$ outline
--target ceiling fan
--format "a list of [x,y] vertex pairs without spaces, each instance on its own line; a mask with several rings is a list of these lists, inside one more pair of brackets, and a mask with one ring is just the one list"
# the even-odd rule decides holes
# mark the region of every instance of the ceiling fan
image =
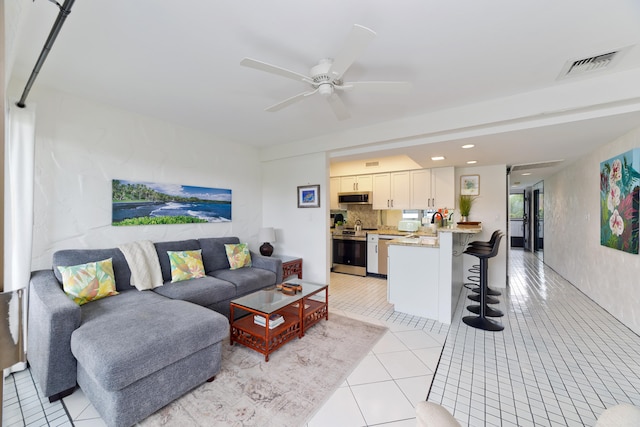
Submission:
[[375,32],[363,26],[355,24],[352,30],[340,52],[333,58],[322,59],[310,71],[309,76],[250,58],[244,58],[240,63],[241,65],[306,83],[312,88],[271,106],[264,111],[275,112],[302,100],[307,97],[318,93],[326,99],[338,120],[344,120],[350,117],[349,112],[339,95],[341,91],[354,91],[374,93],[404,93],[411,89],[410,82],[384,81],[343,82],[343,76],[353,63],[376,36]]

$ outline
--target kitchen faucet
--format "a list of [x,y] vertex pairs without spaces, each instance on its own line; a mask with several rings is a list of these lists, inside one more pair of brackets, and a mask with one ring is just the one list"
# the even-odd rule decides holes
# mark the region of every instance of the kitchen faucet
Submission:
[[440,212],[435,212],[432,216],[431,222],[432,224],[435,223],[435,219],[436,215],[439,215],[440,217],[440,225],[441,227],[444,226],[444,218],[442,213]]

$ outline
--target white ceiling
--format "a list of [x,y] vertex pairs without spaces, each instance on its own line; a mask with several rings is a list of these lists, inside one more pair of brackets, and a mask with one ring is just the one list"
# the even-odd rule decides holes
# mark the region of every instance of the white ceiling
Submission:
[[[567,85],[571,79],[557,80],[567,61],[631,47],[617,64],[602,73],[616,73],[640,67],[640,2],[636,0],[540,0],[527,2],[508,0],[402,0],[327,0],[313,3],[296,0],[181,1],[157,0],[76,1],[32,90],[45,86],[208,132],[225,139],[262,148],[334,135],[402,119],[425,116],[445,109]],[[558,124],[362,154],[335,155],[333,161],[404,153],[428,167],[431,153],[445,154],[447,165],[463,166],[471,155],[478,165],[532,163],[573,159],[640,125],[640,113],[633,111],[586,121],[568,121]],[[403,95],[344,93],[343,98],[353,117],[337,121],[323,98],[316,95],[273,114],[263,109],[307,89],[305,84],[238,65],[243,57],[251,57],[305,74],[321,58],[336,56],[355,23],[373,29],[378,35],[345,75],[345,80],[403,80],[413,83],[413,91]],[[47,0],[24,1],[25,17],[14,46],[12,78],[26,82],[59,10]],[[535,170],[533,177],[512,180],[532,183],[555,169]],[[477,144],[473,150],[458,149],[465,141]]]

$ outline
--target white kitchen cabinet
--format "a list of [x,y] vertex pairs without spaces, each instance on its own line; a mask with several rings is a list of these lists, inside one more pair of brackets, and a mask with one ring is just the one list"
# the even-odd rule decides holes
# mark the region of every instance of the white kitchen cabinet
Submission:
[[431,186],[431,169],[423,169],[421,170],[414,170],[410,172],[411,180],[411,209],[432,209]]
[[356,191],[371,191],[373,190],[373,186],[372,175],[359,175],[357,176],[356,185]]
[[417,170],[411,171],[411,209],[431,209],[446,208],[453,209],[455,206],[455,173],[453,167],[445,167],[443,168],[438,168]]
[[368,191],[372,191],[373,187],[372,180],[372,175],[357,175],[353,176],[348,176],[340,177],[340,192],[354,192],[358,191],[363,192]]
[[431,169],[431,190],[432,198],[434,201],[434,208],[444,208],[453,209],[455,206],[455,174],[454,167],[446,167],[442,168],[435,168]]
[[409,170],[402,172],[397,172],[373,175],[373,209],[409,209],[411,202],[411,195],[410,184],[411,182]]
[[338,193],[340,192],[341,182],[341,177],[330,177],[330,209],[335,210],[340,209],[340,206],[338,202]]
[[410,187],[410,174],[409,170],[404,172],[399,172],[391,173],[391,208],[396,209],[409,209],[410,207],[411,194]]
[[389,172],[384,174],[379,174],[373,175],[373,197],[372,208],[380,210],[385,209],[389,209],[391,194],[390,176]]

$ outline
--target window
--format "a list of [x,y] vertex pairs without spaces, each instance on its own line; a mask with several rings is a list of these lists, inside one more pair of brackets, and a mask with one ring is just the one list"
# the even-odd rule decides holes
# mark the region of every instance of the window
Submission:
[[403,210],[402,213],[402,219],[414,220],[418,220],[422,218],[422,211],[418,210]]
[[516,219],[522,220],[524,213],[524,194],[523,193],[519,194],[509,194],[509,206],[510,204],[509,213],[509,219]]

